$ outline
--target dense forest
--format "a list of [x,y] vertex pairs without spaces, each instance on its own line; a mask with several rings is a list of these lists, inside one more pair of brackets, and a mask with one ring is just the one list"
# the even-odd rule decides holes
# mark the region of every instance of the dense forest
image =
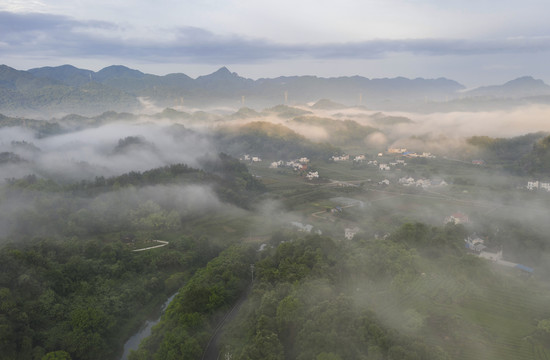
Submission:
[[[214,207],[206,207],[203,215],[195,209],[183,207],[154,193],[161,187],[170,197],[175,186],[195,186],[191,191],[202,191],[199,186],[210,186],[223,202],[245,208],[250,207],[250,199],[264,190],[263,185],[250,175],[245,165],[223,153],[218,158],[205,160],[203,170],[193,169],[181,163],[142,172],[133,172],[110,178],[96,177],[93,181],[65,184],[31,175],[18,179],[8,179],[2,194],[2,201],[9,202],[24,200],[33,206],[5,215],[4,231],[8,231],[0,250],[1,336],[2,342],[0,351],[6,359],[39,359],[49,353],[63,356],[56,350],[61,349],[74,359],[112,359],[118,354],[121,342],[168,296],[177,291],[192,274],[225,247],[227,242],[213,242],[203,235],[181,235],[193,219],[216,212]],[[131,252],[136,247],[153,245],[152,238],[170,241],[162,252]],[[118,145],[132,143],[127,138]]]

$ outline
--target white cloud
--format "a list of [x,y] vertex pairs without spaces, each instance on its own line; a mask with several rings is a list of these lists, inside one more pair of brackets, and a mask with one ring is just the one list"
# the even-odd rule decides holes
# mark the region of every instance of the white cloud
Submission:
[[[245,76],[261,77],[313,73],[323,76],[353,75],[357,74],[369,77],[392,76],[435,77],[458,73],[476,80],[492,76],[502,82],[515,76],[528,74],[542,78],[550,78],[550,71],[532,63],[547,63],[550,46],[550,25],[546,18],[546,3],[541,0],[527,0],[520,3],[510,0],[450,1],[418,0],[305,0],[298,2],[291,0],[270,1],[264,0],[191,0],[183,2],[174,0],[146,1],[82,0],[78,1],[50,0],[46,2],[6,0],[1,5],[0,37],[3,59],[8,65],[27,64],[32,67],[70,62],[80,67],[97,69],[115,63],[132,64],[149,64],[148,69],[157,68],[153,73],[184,72],[191,67],[197,69],[192,76],[202,75],[209,66],[213,70],[225,64],[255,68],[257,75],[238,69]],[[507,59],[513,54],[521,54],[513,60],[519,67],[505,71],[513,63]],[[496,53],[503,59],[487,59]],[[167,64],[171,64],[171,70],[159,70]],[[463,62],[469,65],[463,69],[459,64]],[[460,82],[463,78],[452,75]]]

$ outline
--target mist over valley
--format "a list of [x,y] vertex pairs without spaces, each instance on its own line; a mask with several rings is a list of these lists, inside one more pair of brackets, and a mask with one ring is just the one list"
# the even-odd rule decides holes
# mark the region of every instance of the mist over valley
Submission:
[[126,341],[169,297],[177,293],[150,335],[137,348],[123,352],[128,359],[207,358],[269,359],[544,359],[550,352],[548,332],[549,260],[550,148],[548,85],[527,76],[499,85],[469,89],[450,79],[369,79],[361,77],[326,78],[305,76],[250,80],[224,69],[193,79],[183,74],[155,76],[117,65],[95,72],[67,65],[21,71],[2,66],[0,74],[0,179],[0,284],[2,337],[1,352],[10,359],[40,359],[55,356],[76,359],[119,359]]

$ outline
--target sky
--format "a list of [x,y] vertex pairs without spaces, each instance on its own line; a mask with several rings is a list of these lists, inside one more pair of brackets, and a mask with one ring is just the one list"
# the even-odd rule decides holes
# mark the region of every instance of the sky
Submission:
[[1,0],[0,5],[0,63],[22,70],[38,67],[68,64],[96,71],[113,64],[123,65],[148,73],[160,75],[177,72],[194,77],[211,73],[224,66],[244,77],[253,78],[304,75],[330,77],[358,75],[373,78],[404,76],[410,78],[451,78],[468,87],[498,84],[527,75],[550,82],[550,23],[547,19],[547,0],[313,0],[131,0]]

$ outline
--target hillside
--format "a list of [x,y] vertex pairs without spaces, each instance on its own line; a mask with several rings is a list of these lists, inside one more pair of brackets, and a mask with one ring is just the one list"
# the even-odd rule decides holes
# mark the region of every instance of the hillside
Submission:
[[193,79],[184,74],[170,74],[162,76],[148,74],[120,65],[113,65],[96,72],[67,65],[37,68],[26,71],[19,71],[3,65],[0,71],[0,90],[4,95],[0,104],[0,112],[11,115],[30,114],[35,115],[41,111],[51,114],[66,114],[71,112],[95,116],[94,109],[123,111],[139,109],[139,98],[148,98],[163,107],[182,105],[188,106],[223,105],[235,106],[244,99],[251,106],[270,107],[286,102],[304,103],[326,99],[348,105],[358,105],[360,93],[366,106],[377,106],[387,101],[411,103],[417,102],[426,98],[443,100],[445,96],[452,96],[464,87],[449,79],[370,79],[362,77],[320,78],[313,76],[300,76],[253,80],[242,77],[223,67],[213,73]]

